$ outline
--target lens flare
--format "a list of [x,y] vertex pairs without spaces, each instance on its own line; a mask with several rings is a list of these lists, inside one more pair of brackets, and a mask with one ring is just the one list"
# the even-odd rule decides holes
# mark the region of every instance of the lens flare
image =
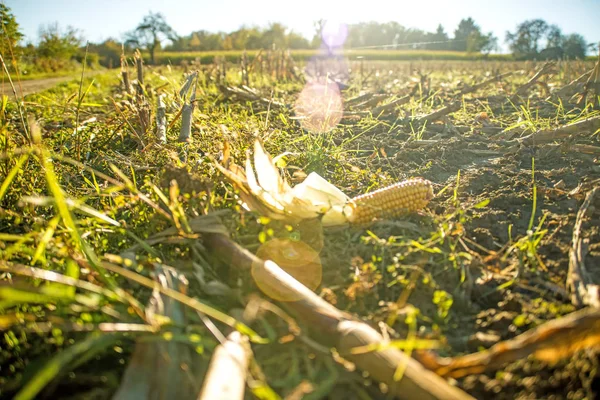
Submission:
[[321,35],[323,42],[330,48],[335,48],[343,46],[347,37],[348,33],[348,28],[346,24],[333,20],[327,20],[322,27]]
[[[288,239],[272,239],[260,247],[255,255],[263,260],[270,260],[274,262],[285,271],[309,289],[314,290],[320,285],[322,278],[322,267],[320,258],[318,252],[305,243]],[[273,284],[272,279],[270,279],[261,263],[256,263],[252,265],[251,272],[254,279],[260,290],[268,296],[277,301],[296,301],[301,299],[298,296],[288,292],[280,287]]]
[[335,128],[340,121],[343,115],[343,100],[338,85],[325,79],[319,79],[307,84],[300,94],[295,104],[294,108],[295,114],[299,117],[302,128],[310,132],[317,133],[325,133]]

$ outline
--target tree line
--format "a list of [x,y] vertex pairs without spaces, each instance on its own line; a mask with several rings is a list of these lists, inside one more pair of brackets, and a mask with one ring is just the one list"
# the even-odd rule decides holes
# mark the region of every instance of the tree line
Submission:
[[[127,51],[137,48],[147,50],[153,63],[157,51],[189,52],[198,51],[276,49],[316,49],[328,46],[321,38],[326,21],[321,20],[314,23],[314,33],[311,38],[307,38],[279,23],[272,23],[265,27],[243,26],[233,32],[211,32],[204,30],[195,31],[187,35],[178,35],[161,13],[148,13],[137,26],[121,38],[110,38],[101,43],[89,43],[88,59],[90,63],[100,62],[107,66],[117,66],[123,48]],[[499,40],[492,32],[486,32],[470,17],[461,20],[455,29],[449,33],[440,24],[434,32],[413,28],[407,28],[396,22],[367,22],[349,25],[343,47],[347,49],[420,49],[467,52],[488,54],[499,49]],[[10,55],[42,71],[65,69],[71,62],[83,60],[85,40],[79,31],[71,27],[63,29],[57,24],[40,27],[38,45],[22,43],[23,37],[15,17],[7,6],[0,2],[0,54]],[[564,34],[559,27],[540,19],[534,19],[519,23],[515,30],[506,32],[505,40],[515,59],[572,59],[583,58],[595,48],[586,42],[582,36],[576,33]]]
[[[151,55],[166,42],[165,51],[198,51],[266,49],[271,48],[306,49],[323,47],[322,34],[326,21],[316,21],[314,35],[310,40],[278,23],[272,23],[265,28],[243,26],[237,30],[229,33],[200,30],[184,36],[177,36],[161,14],[149,13],[134,30],[125,35],[126,43],[145,47]],[[451,37],[440,23],[435,32],[429,32],[419,29],[405,27],[396,22],[368,22],[348,25],[344,48],[353,49],[376,48],[396,49],[405,48],[457,51],[488,54],[499,49],[497,36],[490,32],[485,33],[472,17],[461,19]],[[558,26],[549,24],[540,18],[521,22],[514,32],[506,31],[505,40],[516,59],[553,59],[566,58],[571,59],[584,58],[589,50],[593,49],[580,34],[574,33],[565,35]]]

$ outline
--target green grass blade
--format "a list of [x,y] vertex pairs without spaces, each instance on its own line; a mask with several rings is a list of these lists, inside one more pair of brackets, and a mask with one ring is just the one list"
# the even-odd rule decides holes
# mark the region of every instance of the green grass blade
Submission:
[[528,228],[528,230],[532,230],[533,226],[534,226],[535,216],[537,205],[537,189],[535,181],[535,160],[536,159],[532,158],[532,177],[533,193],[533,197],[532,212],[529,223]]
[[102,296],[109,300],[115,301],[119,301],[123,303],[134,307],[141,308],[141,304],[136,301],[132,303],[127,296],[122,295],[123,290],[118,288],[114,291],[95,284],[90,282],[80,280],[61,274],[55,272],[29,266],[17,264],[10,265],[0,261],[0,271],[9,272],[16,275],[20,275],[52,282],[58,283],[94,293]]
[[478,209],[484,208],[490,203],[490,199],[486,199],[482,201],[473,206],[473,208]]
[[81,362],[83,356],[88,359],[117,341],[123,335],[117,334],[108,334],[92,333],[84,340],[60,352],[48,362],[28,381],[14,398],[16,400],[25,400],[34,399],[44,387],[74,362]]
[[0,241],[11,242],[23,242],[23,243],[27,242],[32,241],[32,238],[27,235],[26,236],[14,234],[0,233]]
[[[74,200],[69,198],[65,198],[65,201],[68,206],[75,209],[84,214],[94,217],[107,223],[111,225],[119,227],[121,223],[109,217],[104,213],[93,208],[83,203],[82,200]],[[55,199],[51,197],[26,196],[21,199],[25,202],[40,206],[56,205]]]
[[10,171],[0,187],[0,202],[8,190],[9,187],[12,182],[17,174],[29,157],[29,154],[25,154],[20,157],[17,161],[16,165]]
[[41,240],[37,247],[33,258],[30,265],[35,265],[36,262],[41,261],[45,264],[45,258],[44,253],[46,248],[48,244],[52,238],[60,220],[60,216],[56,216],[50,220],[48,227],[44,233]]
[[212,307],[186,295],[180,292],[160,285],[151,279],[129,270],[110,263],[104,263],[105,268],[139,284],[157,290],[162,294],[171,298],[197,311],[223,323],[249,336],[250,340],[256,343],[264,343],[265,339],[261,338],[259,335],[246,325],[238,321],[234,318]]
[[81,237],[71,213],[68,207],[66,198],[57,180],[52,163],[48,162],[49,154],[46,150],[42,150],[41,159],[44,167],[47,183],[50,191],[54,197],[56,207],[73,240],[84,254],[90,263],[99,273],[104,281],[112,287],[117,286],[114,281],[103,269],[96,255],[89,245]]
[[29,303],[34,304],[56,303],[66,301],[70,301],[71,299],[62,297],[60,293],[52,293],[57,291],[52,288],[45,286],[38,288],[19,288],[7,285],[5,286],[0,286],[0,310],[5,309],[20,304],[25,304]]

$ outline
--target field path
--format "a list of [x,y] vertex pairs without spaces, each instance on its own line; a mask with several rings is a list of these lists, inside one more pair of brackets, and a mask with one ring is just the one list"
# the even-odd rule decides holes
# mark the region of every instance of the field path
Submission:
[[[13,81],[18,97],[34,93],[54,87],[60,83],[72,80],[79,79],[81,74],[49,78],[29,80],[19,82]],[[0,95],[7,95],[11,97],[14,97],[13,91],[10,84],[5,76],[4,79],[0,84]],[[104,71],[93,71],[85,74],[85,77],[93,76]]]

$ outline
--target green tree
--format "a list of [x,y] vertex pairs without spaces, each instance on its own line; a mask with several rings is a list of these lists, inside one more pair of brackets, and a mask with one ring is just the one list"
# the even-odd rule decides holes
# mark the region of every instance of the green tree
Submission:
[[538,19],[524,21],[518,25],[516,32],[506,32],[506,42],[508,43],[513,54],[519,58],[531,58],[538,55],[540,42],[548,32],[549,28],[548,24],[544,20]]
[[229,34],[228,36],[231,37],[232,43],[233,48],[237,50],[242,50],[247,49],[247,43],[249,35],[249,31],[246,27],[242,27],[239,29]]
[[453,45],[453,49],[458,51],[477,52],[482,52],[488,54],[497,48],[497,39],[491,32],[486,34],[483,33],[480,28],[470,16],[469,18],[461,20],[457,28],[454,32]]
[[371,47],[394,48],[406,47],[407,44],[413,44],[413,47],[417,47],[419,43],[430,41],[430,34],[418,29],[408,29],[401,25],[395,22],[381,23],[371,22],[350,25],[348,28],[348,34],[345,45],[351,48]]
[[262,33],[260,29],[256,28],[251,28],[248,32],[246,40],[245,48],[250,49],[258,49],[262,48]]
[[[507,32],[506,40],[510,45],[511,50],[516,57],[524,59],[530,58],[551,59],[559,59],[564,57],[572,59],[585,57],[588,47],[587,43],[581,35],[577,34],[564,35],[559,27],[555,25],[548,25],[544,20],[538,19],[525,21],[517,26],[517,30],[513,33]],[[545,48],[541,48],[545,41]]]
[[287,40],[288,46],[291,49],[308,49],[310,46],[309,41],[303,36],[295,32],[292,31],[291,30],[287,36]]
[[83,41],[80,31],[70,26],[63,30],[57,22],[46,26],[41,26],[39,30],[39,43],[37,47],[37,54],[41,57],[52,59],[65,60],[70,60],[78,51]]
[[17,58],[18,52],[18,45],[24,35],[19,31],[19,26],[14,16],[9,8],[4,4],[0,2],[0,52],[6,60],[6,56],[12,54]]
[[538,57],[541,59],[560,59],[564,57],[564,52],[563,45],[564,37],[561,30],[558,26],[554,25],[549,25],[545,35],[546,41],[546,47],[540,51]]
[[467,39],[467,52],[479,52],[487,54],[497,49],[498,39],[492,33],[484,34],[477,30],[471,33]]
[[225,47],[223,46],[224,42],[224,34],[220,33],[211,33],[207,32],[205,37],[200,36],[204,44],[205,45],[201,46],[203,50],[207,50],[212,51],[217,50],[221,50]]
[[286,27],[279,23],[272,23],[268,28],[262,35],[262,42],[263,48],[270,48],[274,47],[280,49],[287,48]]
[[313,21],[313,25],[315,32],[311,41],[311,47],[314,48],[319,48],[319,47],[322,43],[322,32],[326,22],[324,19],[320,19],[317,21]]
[[200,38],[196,32],[193,32],[189,41],[189,46],[191,50],[199,50],[202,44]]
[[177,39],[173,40],[171,44],[167,46],[164,48],[170,51],[187,51],[192,50],[192,44],[193,36],[189,36],[185,37],[178,37]]
[[117,67],[120,63],[120,58],[122,51],[122,45],[113,38],[110,38],[99,44],[91,44],[89,47],[89,52],[98,54],[100,64],[101,64],[107,67]]
[[154,64],[155,60],[155,53],[161,46],[163,42],[168,41],[175,42],[178,37],[174,30],[167,23],[164,16],[159,13],[154,13],[150,12],[134,30],[126,34],[126,42],[133,45],[143,47],[149,51],[151,64]]
[[562,47],[564,52],[564,56],[571,59],[582,59],[586,56],[586,52],[588,47],[585,39],[579,34],[571,34],[566,36],[565,36],[562,42]]
[[563,35],[561,29],[556,25],[549,25],[546,35],[546,48],[554,48],[562,46],[563,39]]
[[482,43],[480,50],[483,53],[487,55],[493,51],[499,50],[498,49],[498,38],[490,32],[491,33],[489,33],[485,35],[485,39]]
[[222,43],[223,50],[233,50],[233,41],[231,36],[230,35],[226,35],[223,40],[223,45]]
[[436,32],[430,35],[430,42],[438,42],[428,45],[428,49],[439,50],[447,50],[449,43],[448,44],[449,38],[442,25],[439,23]]
[[[399,35],[398,45],[409,45],[414,49],[421,47],[419,43],[427,41],[427,33],[419,29],[410,28],[403,30]],[[407,48],[406,46],[402,47]]]
[[454,32],[453,44],[453,48],[458,51],[467,51],[469,44],[470,37],[472,43],[474,41],[473,36],[477,36],[481,35],[480,29],[476,24],[474,20],[470,16],[469,18],[461,20],[457,28]]

